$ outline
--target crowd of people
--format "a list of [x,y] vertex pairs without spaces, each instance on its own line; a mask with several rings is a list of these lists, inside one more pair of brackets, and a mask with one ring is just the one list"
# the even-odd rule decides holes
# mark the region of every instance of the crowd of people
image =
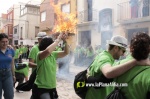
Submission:
[[[0,33],[0,99],[2,98],[2,90],[4,94],[4,99],[14,99],[14,91],[15,83],[18,82],[19,89],[21,85],[22,85],[29,90],[33,89],[32,90],[32,94],[30,99],[58,99],[56,80],[57,64],[60,65],[60,69],[63,61],[65,64],[66,62],[60,59],[70,54],[68,43],[67,45],[67,35],[64,33],[60,33],[56,38],[48,37],[45,32],[39,32],[36,38],[38,39],[38,44],[33,46],[32,48],[29,46],[13,46],[15,47],[8,46],[9,42],[8,37],[5,33]],[[128,86],[121,89],[127,99],[145,99],[150,91],[149,86],[149,80],[148,76],[150,64],[149,58],[150,46],[150,39],[149,35],[145,33],[139,32],[132,38],[130,44],[129,48],[130,50],[128,56],[124,57],[123,59],[119,60],[121,56],[125,55],[128,45],[127,38],[118,35],[113,37],[107,41],[108,50],[102,50],[99,46],[94,49],[93,50],[92,46],[82,47],[79,44],[76,48],[74,52],[74,65],[89,65],[93,61],[88,71],[87,75],[87,79],[93,77],[99,77],[103,74],[106,78],[111,79],[118,83],[125,83],[127,82]],[[104,99],[114,90],[114,86],[110,86],[97,89],[93,87],[89,87],[86,95],[85,99]],[[128,82],[134,75],[136,75],[140,72],[141,73],[132,80],[133,81]],[[32,72],[29,79],[29,68],[32,68]],[[29,62],[23,62],[22,59],[29,59]],[[23,91],[17,89],[18,93]],[[63,48],[60,43],[60,42],[63,42]],[[23,84],[24,80],[26,84]]]

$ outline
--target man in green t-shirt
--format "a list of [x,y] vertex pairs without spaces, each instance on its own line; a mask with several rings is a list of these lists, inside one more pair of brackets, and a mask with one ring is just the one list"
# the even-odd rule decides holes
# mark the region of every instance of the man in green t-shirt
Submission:
[[[31,79],[29,81],[28,85],[33,84],[35,80],[36,74],[36,70],[35,72],[37,65],[37,63],[36,58],[39,51],[39,48],[38,48],[41,41],[43,37],[47,36],[46,32],[40,32],[38,33],[36,38],[38,39],[38,44],[33,46],[30,51],[28,58],[29,58],[29,67],[33,68],[32,69],[32,73],[30,77]],[[32,99],[32,95],[31,98],[29,99]]]
[[[108,49],[108,51],[104,51],[98,55],[96,57],[89,70],[88,77],[91,76],[95,77],[99,77],[103,74],[106,78],[114,78],[119,76],[123,74],[138,64],[141,65],[146,64],[146,62],[144,61],[138,61],[135,59],[129,61],[123,64],[120,64],[116,66],[113,66],[114,61],[119,59],[124,53],[126,49],[127,45],[127,39],[121,36],[115,36],[110,39],[112,40],[107,41]],[[92,87],[90,87],[87,92],[86,97],[85,99],[105,99],[105,98],[109,93],[109,92],[113,90],[113,87],[111,87],[108,89],[106,88],[96,89]]]
[[41,43],[42,38],[46,36],[47,35],[46,32],[40,32],[38,33],[36,38],[38,39],[38,44],[33,46],[31,49],[30,53],[29,54],[29,58],[28,56],[29,60],[29,67],[33,68],[32,69],[32,73],[34,71],[36,67],[37,67],[36,62],[37,53],[39,52],[39,48],[38,48],[40,41]]
[[[115,77],[115,82],[119,84],[123,83],[127,83],[128,86],[126,86],[122,87],[121,91],[123,92],[126,98],[127,99],[148,99],[150,98],[146,98],[148,94],[150,97],[150,94],[147,93],[150,92],[150,78],[149,76],[150,70],[149,66],[136,66],[128,71],[122,75],[116,78]],[[131,55],[129,55],[126,59],[119,61],[114,64],[114,66],[117,65],[122,64],[131,60],[134,58],[138,60],[141,60],[148,59],[149,55],[150,43],[150,37],[145,33],[139,33],[131,39],[130,48]],[[131,78],[136,77],[133,79]],[[111,91],[110,92],[111,94]]]
[[[32,47],[31,51],[30,51],[29,55],[28,59],[29,57],[29,67],[33,68],[32,69],[32,73],[30,77],[28,85],[33,84],[35,80],[36,74],[36,70],[35,72],[37,65],[37,60],[36,62],[37,55],[39,51],[39,45],[42,39],[47,36],[46,32],[40,32],[38,33],[36,38],[38,39],[38,44]],[[56,99],[58,97],[57,92],[55,87],[55,93]],[[32,95],[31,98],[29,99],[32,99]]]
[[[32,93],[33,99],[52,99],[57,98],[54,96],[56,89],[56,70],[57,66],[56,61],[57,58],[61,58],[69,54],[69,48],[66,41],[67,35],[65,33],[61,33],[55,41],[53,41],[51,37],[47,37],[43,38],[40,44],[39,45],[39,49],[40,51],[37,56],[37,72],[36,79],[34,83],[33,90],[32,88]],[[61,40],[62,39],[65,44],[65,46],[64,51],[54,51],[56,47]]]

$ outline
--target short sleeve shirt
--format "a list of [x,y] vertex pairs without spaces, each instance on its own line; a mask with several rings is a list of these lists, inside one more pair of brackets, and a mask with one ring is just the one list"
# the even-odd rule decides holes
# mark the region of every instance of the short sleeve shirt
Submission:
[[[104,65],[108,64],[113,65],[114,61],[114,60],[110,53],[106,51],[101,52],[103,53],[98,54],[94,60],[94,61],[91,66],[90,69],[90,75],[97,77],[101,75],[102,74],[101,69]],[[89,87],[88,93],[87,91],[86,98],[84,99],[105,99],[108,94],[108,92],[112,91],[113,89],[113,87],[111,87],[108,89],[105,88],[97,89],[91,87],[90,89]]]
[[39,60],[37,56],[37,74],[36,78],[35,83],[38,87],[38,88],[42,88],[49,89],[56,88],[56,68],[57,68],[56,64],[56,60],[58,52],[57,51],[53,51],[55,52],[52,52],[49,56],[42,60]]
[[[114,80],[118,83],[126,83],[129,85],[125,87],[124,87],[121,89],[123,93],[125,93],[126,98],[129,99],[146,99],[146,95],[149,90],[150,93],[150,78],[149,76],[150,70],[149,66],[136,66],[134,67],[128,71],[117,78]],[[129,56],[125,59],[115,63],[114,65],[117,65],[122,64],[129,61],[133,59],[131,56],[131,55]],[[131,82],[130,80],[138,73],[139,73]],[[144,71],[141,70],[145,69]],[[141,73],[138,72],[142,71]]]
[[103,53],[98,54],[94,60],[94,61],[91,66],[90,69],[90,75],[94,76],[98,76],[102,74],[101,69],[104,65],[108,64],[113,65],[114,61],[114,60],[110,53],[106,51],[101,52]]
[[13,49],[9,49],[7,48],[5,53],[3,53],[0,49],[0,69],[6,69],[11,68],[11,63],[15,53]]

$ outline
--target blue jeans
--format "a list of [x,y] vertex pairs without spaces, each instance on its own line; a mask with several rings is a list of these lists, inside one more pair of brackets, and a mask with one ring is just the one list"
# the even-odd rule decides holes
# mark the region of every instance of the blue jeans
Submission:
[[4,99],[14,99],[14,95],[13,84],[13,77],[12,76],[11,69],[0,69],[0,99],[2,99],[2,89],[4,93]]

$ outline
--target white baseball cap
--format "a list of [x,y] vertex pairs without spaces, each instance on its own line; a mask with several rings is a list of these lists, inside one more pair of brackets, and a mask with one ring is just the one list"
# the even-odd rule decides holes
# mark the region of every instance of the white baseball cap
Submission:
[[119,47],[127,48],[127,39],[124,37],[117,35],[115,36],[114,36],[110,39],[112,40],[107,40],[107,44],[112,45],[121,46]]
[[46,32],[40,32],[38,33],[36,38],[42,38],[46,36],[47,36]]

